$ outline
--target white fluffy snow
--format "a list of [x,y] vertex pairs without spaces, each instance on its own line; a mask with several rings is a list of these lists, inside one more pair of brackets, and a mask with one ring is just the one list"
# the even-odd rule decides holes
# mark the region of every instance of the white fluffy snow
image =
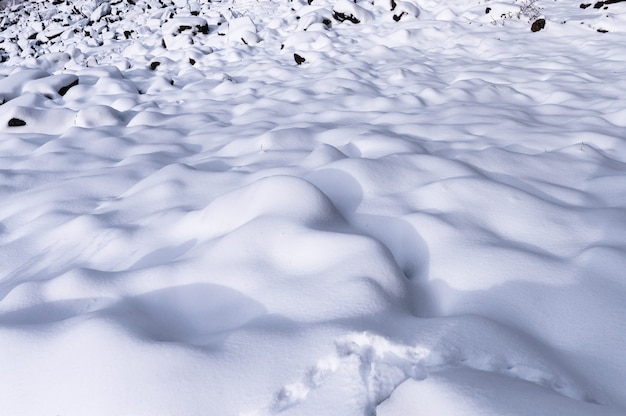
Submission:
[[[0,1],[0,191],[0,405],[5,415],[382,415],[620,415],[626,413],[626,88],[626,2],[586,8],[565,0],[411,0],[213,1],[148,0],[8,1]],[[531,22],[544,17],[545,29],[531,33]]]

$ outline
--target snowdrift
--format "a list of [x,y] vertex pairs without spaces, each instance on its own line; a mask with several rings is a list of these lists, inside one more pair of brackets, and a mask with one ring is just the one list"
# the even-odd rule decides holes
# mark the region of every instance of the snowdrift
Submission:
[[[581,6],[563,1],[312,0],[302,1],[61,0],[0,2],[0,402],[6,415],[423,415],[617,415],[626,413],[625,248],[626,132],[624,3]],[[545,23],[540,31],[530,29],[541,18]]]

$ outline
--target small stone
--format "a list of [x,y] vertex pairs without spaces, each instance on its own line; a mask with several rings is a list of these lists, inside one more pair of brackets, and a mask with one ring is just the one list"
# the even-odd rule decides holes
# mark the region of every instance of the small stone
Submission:
[[403,12],[398,15],[393,15],[393,20],[397,22],[399,22],[403,16],[407,14],[406,12]]
[[78,85],[80,80],[76,79],[74,81],[67,85],[62,87],[58,90],[58,94],[61,96],[63,96],[73,87]]
[[294,59],[298,66],[299,65],[300,65],[306,61],[307,60],[303,57],[295,53],[294,54]]
[[545,19],[541,18],[532,23],[531,27],[531,31],[533,32],[537,32],[545,28],[545,23],[546,25]]
[[26,122],[23,120],[16,118],[11,118],[8,122],[8,126],[11,127],[15,127],[26,126]]
[[335,11],[334,10],[333,16],[337,21],[342,22],[347,20],[355,24],[361,23],[359,22],[361,21],[352,15],[347,15],[343,13]]

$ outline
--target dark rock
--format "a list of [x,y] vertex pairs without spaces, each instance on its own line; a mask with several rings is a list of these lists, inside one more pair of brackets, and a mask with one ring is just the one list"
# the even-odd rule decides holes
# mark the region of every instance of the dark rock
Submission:
[[157,67],[160,66],[161,63],[157,61],[154,61],[150,63],[150,69],[152,70],[156,70]]
[[79,84],[79,80],[77,79],[74,80],[74,81],[67,85],[62,87],[58,90],[58,94],[61,96],[64,96],[70,89]]
[[597,29],[597,32],[602,33],[608,33],[609,31],[605,29]]
[[45,36],[49,39],[47,40],[53,40],[60,36],[62,33],[63,35],[63,31],[59,31],[58,33],[50,34]]
[[306,61],[307,60],[303,57],[295,53],[294,54],[294,59],[298,66],[299,65],[300,65]]
[[402,16],[409,14],[405,12],[403,12],[398,15],[393,15],[393,20],[397,22],[399,22],[401,20]]
[[531,31],[533,32],[537,32],[545,28],[546,21],[542,18],[539,19],[532,23],[531,27]]
[[397,4],[395,0],[391,0],[390,4],[391,6],[391,11],[394,11],[397,6]]
[[591,7],[591,3],[581,3],[580,6],[581,9],[585,9],[589,7],[590,5]]
[[15,127],[26,126],[26,122],[23,120],[16,118],[11,118],[8,122],[8,126],[11,127]]
[[361,21],[352,15],[346,15],[346,14],[335,11],[334,10],[333,16],[337,21],[342,22],[346,20],[347,20],[355,24],[361,23],[359,22]]
[[196,64],[196,60],[192,58],[189,58],[189,62],[192,66]]
[[621,2],[626,1],[626,0],[606,0],[604,1],[600,1],[594,4],[594,8],[597,9],[599,9],[603,7],[606,9],[608,8],[603,6],[613,4]]
[[195,27],[194,27],[187,25],[180,25],[177,29],[178,34],[180,34],[186,31],[192,31],[192,34],[195,34],[194,29],[203,34],[209,34],[209,28],[208,24],[205,24],[201,25],[195,25]]
[[490,6],[489,8],[488,6],[485,10],[485,14],[489,14],[491,10]]

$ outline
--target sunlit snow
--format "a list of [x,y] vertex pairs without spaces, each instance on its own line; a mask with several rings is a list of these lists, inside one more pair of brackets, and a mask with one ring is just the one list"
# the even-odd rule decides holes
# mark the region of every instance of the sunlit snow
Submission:
[[626,407],[626,2],[581,3],[562,0],[213,0],[1,0],[0,11],[0,414],[13,416],[74,415],[249,415],[337,416],[488,415],[623,415]]

